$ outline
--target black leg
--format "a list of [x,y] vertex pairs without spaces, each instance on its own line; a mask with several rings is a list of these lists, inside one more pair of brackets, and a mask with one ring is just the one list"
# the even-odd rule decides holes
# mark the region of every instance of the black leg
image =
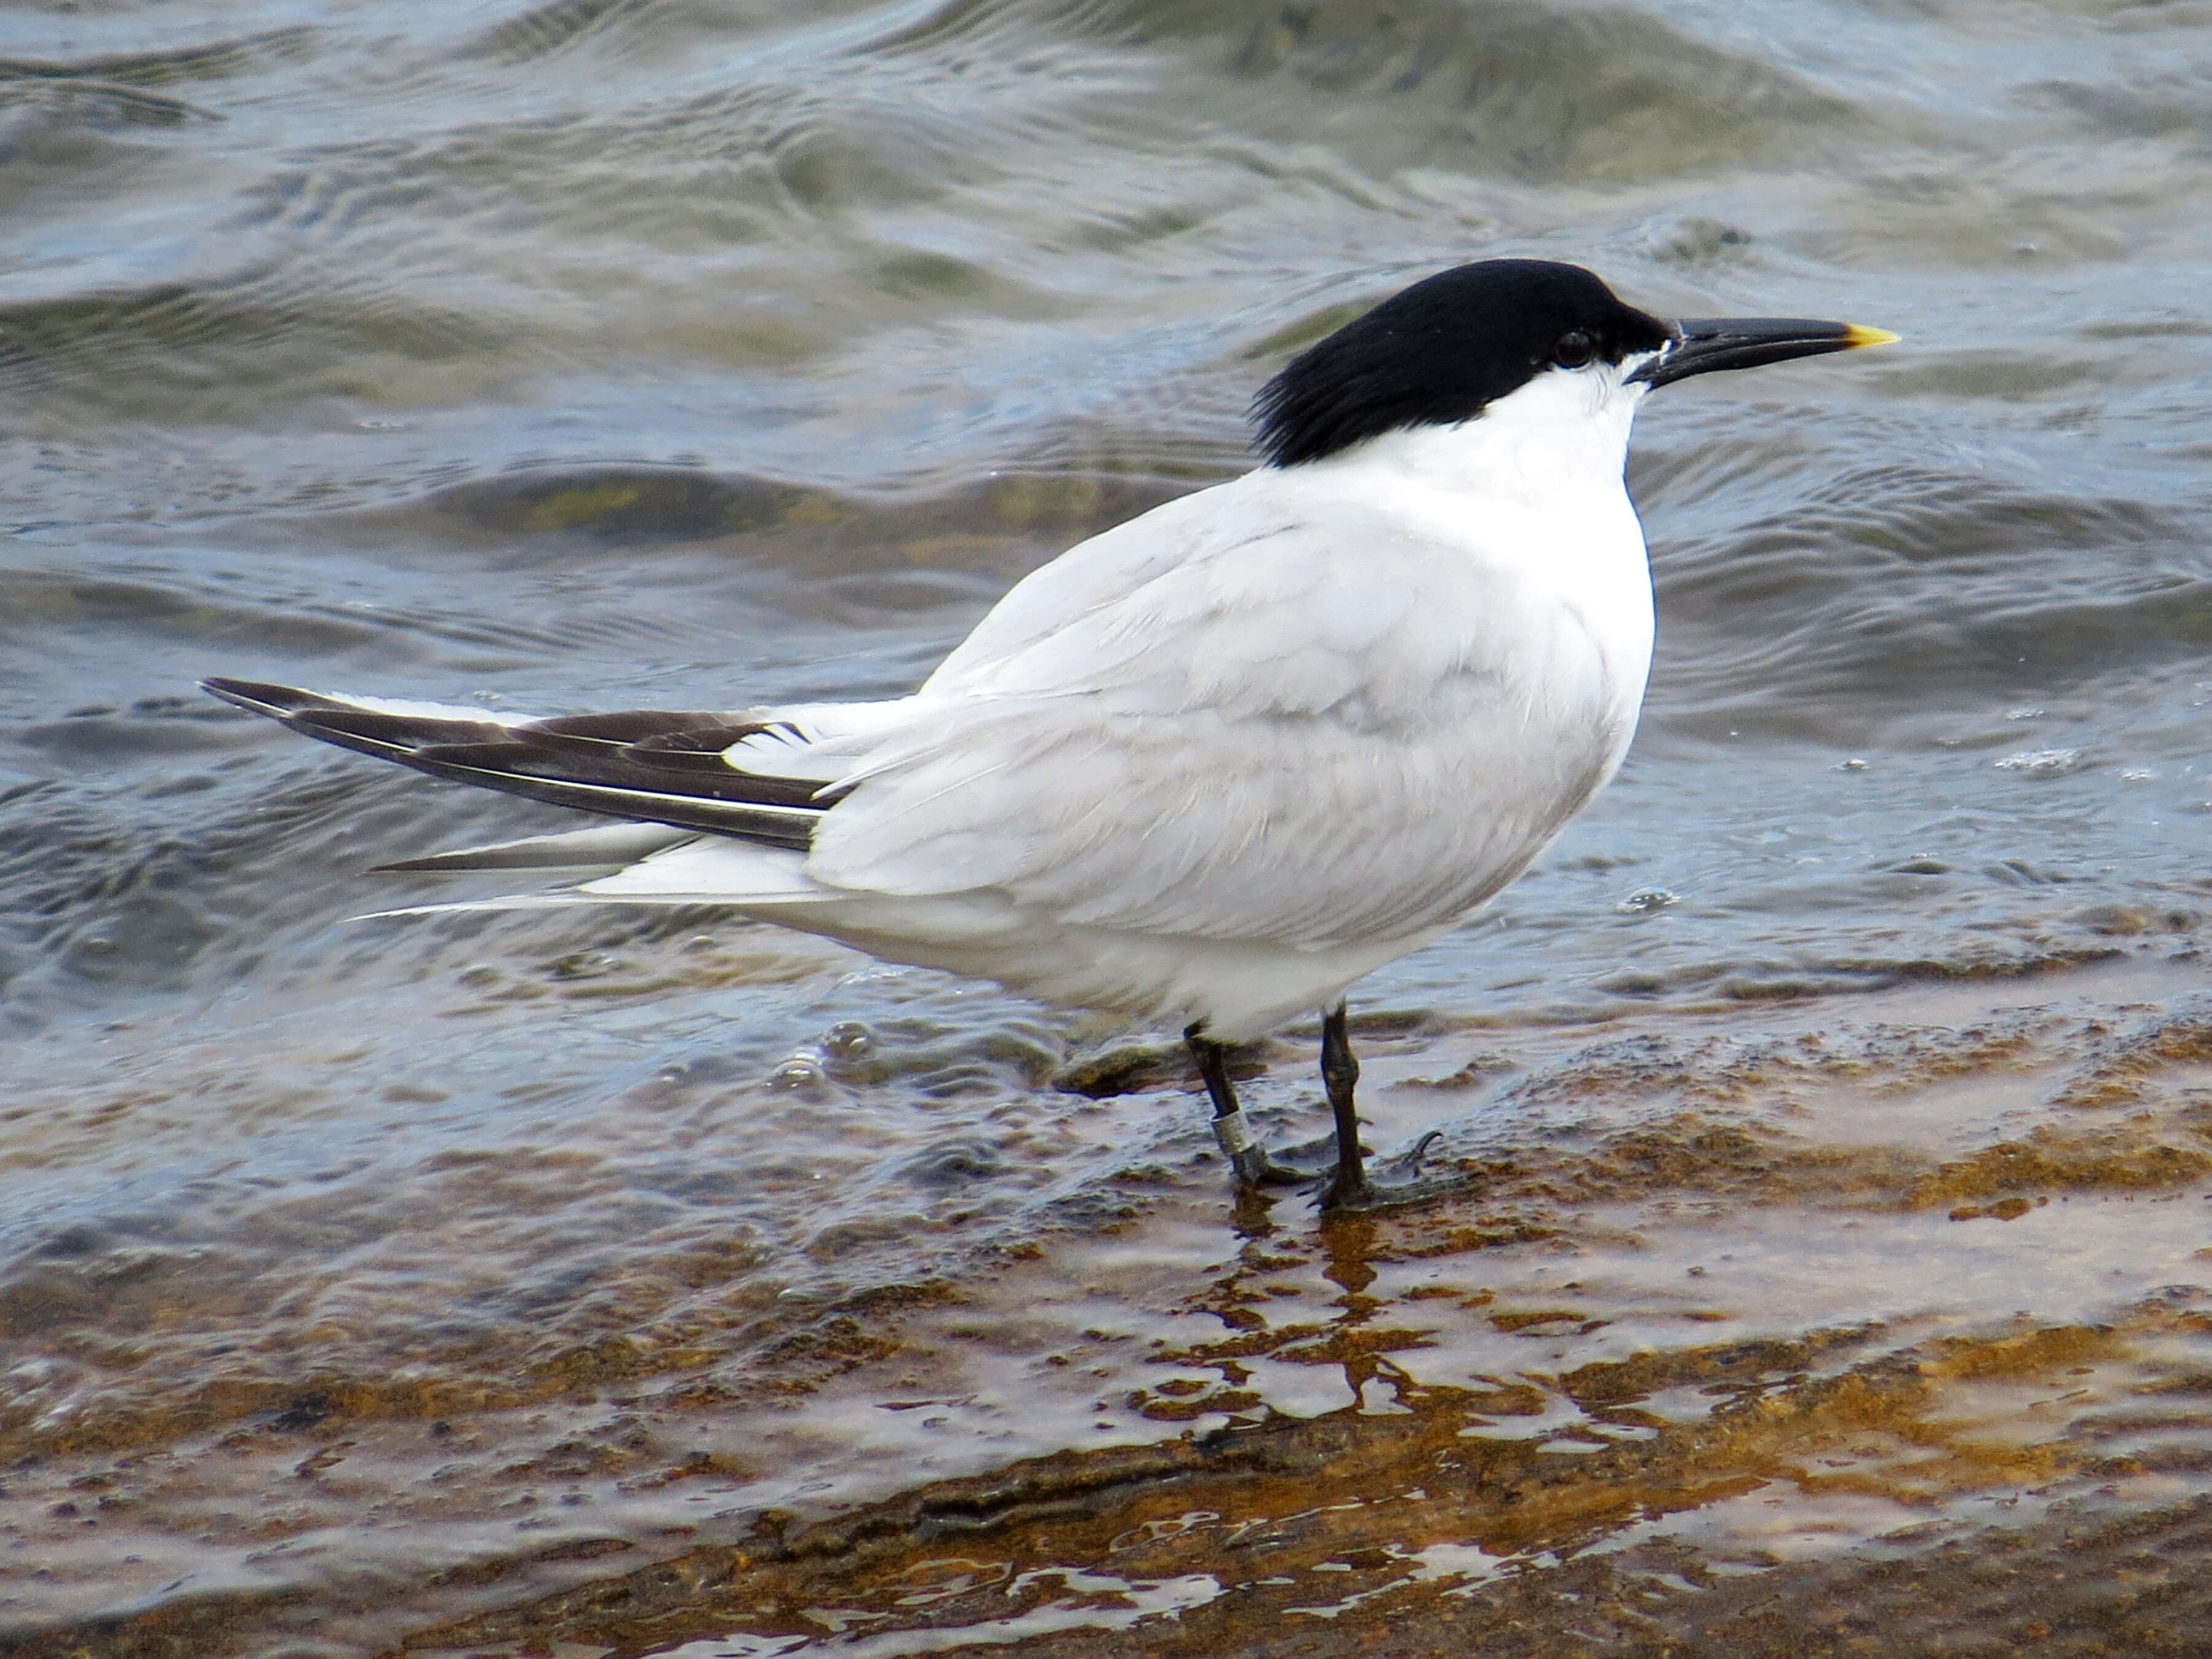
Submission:
[[1256,1144],[1227,1071],[1225,1047],[1204,1036],[1202,1024],[1194,1024],[1184,1030],[1184,1039],[1195,1060],[1214,1109],[1213,1122],[1217,1140],[1235,1170],[1241,1186],[1255,1186],[1264,1177],[1266,1158]]
[[1334,1175],[1322,1200],[1324,1209],[1361,1205],[1372,1197],[1364,1169],[1355,1099],[1359,1067],[1349,1042],[1346,1006],[1340,1003],[1323,1018],[1321,1060],[1322,1074],[1334,1118],[1337,1161]]
[[1322,1209],[1340,1214],[1419,1202],[1465,1188],[1464,1179],[1425,1180],[1420,1174],[1424,1156],[1440,1132],[1425,1133],[1408,1149],[1385,1160],[1382,1174],[1371,1179],[1366,1171],[1354,1094],[1361,1070],[1350,1045],[1346,1008],[1341,1003],[1322,1019],[1322,1073],[1334,1113],[1338,1162],[1334,1176],[1321,1199]]
[[[1340,1004],[1323,1018],[1321,1070],[1334,1116],[1335,1165],[1319,1202],[1325,1211],[1355,1212],[1413,1202],[1454,1189],[1451,1186],[1419,1180],[1421,1158],[1436,1133],[1424,1134],[1411,1150],[1386,1161],[1385,1172],[1375,1180],[1367,1175],[1354,1097],[1361,1070],[1350,1044],[1346,1006]],[[1194,1024],[1182,1033],[1214,1107],[1213,1122],[1217,1139],[1248,1195],[1261,1186],[1315,1183],[1318,1172],[1300,1166],[1306,1153],[1321,1152],[1327,1141],[1288,1150],[1289,1164],[1276,1162],[1256,1143],[1227,1071],[1227,1048],[1206,1036],[1201,1024]]]

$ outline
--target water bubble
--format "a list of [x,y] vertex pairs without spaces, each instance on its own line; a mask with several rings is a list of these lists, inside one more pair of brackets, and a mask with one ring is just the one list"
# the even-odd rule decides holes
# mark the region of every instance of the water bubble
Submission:
[[772,1086],[784,1090],[809,1090],[821,1087],[827,1082],[827,1073],[821,1057],[817,1054],[803,1053],[791,1056],[778,1066],[771,1074],[769,1080]]

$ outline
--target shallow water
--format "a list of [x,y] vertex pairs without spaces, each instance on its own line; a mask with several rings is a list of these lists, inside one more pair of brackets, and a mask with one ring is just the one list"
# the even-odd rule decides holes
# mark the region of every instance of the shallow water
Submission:
[[[2212,1331],[2212,1011],[2202,987],[2212,531],[2212,149],[2202,118],[2212,10],[2198,5],[781,3],[143,6],[101,0],[0,19],[0,1641],[22,1651],[685,1653],[1522,1652],[1897,1650],[2182,1651],[2212,1640],[2206,1332]],[[204,672],[549,709],[887,694],[912,685],[1014,577],[1097,527],[1245,465],[1242,407],[1281,356],[1413,275],[1493,252],[1574,258],[1658,311],[1844,316],[1901,331],[1903,347],[1671,389],[1644,413],[1631,475],[1654,544],[1662,640],[1644,732],[1613,790],[1486,915],[1357,994],[1378,1146],[1436,1127],[1471,1191],[1431,1210],[1321,1227],[1297,1195],[1234,1207],[1174,1051],[1136,1032],[707,913],[348,920],[444,890],[363,866],[563,820],[308,745],[191,693]],[[1317,1129],[1309,1030],[1249,1054],[1255,1114],[1279,1138]]]

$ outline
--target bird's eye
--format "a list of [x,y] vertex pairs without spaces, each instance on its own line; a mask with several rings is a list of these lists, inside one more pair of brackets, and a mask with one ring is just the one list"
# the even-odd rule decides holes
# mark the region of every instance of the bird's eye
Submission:
[[1553,360],[1555,364],[1565,368],[1578,368],[1589,363],[1596,354],[1596,343],[1589,333],[1578,330],[1568,332],[1559,340],[1553,349]]

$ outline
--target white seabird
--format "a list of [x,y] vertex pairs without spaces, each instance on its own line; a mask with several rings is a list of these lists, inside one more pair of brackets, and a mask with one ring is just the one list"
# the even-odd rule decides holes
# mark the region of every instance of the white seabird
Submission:
[[1041,1000],[1181,1026],[1212,1097],[1218,1140],[1244,1183],[1297,1178],[1257,1147],[1226,1072],[1224,1046],[1317,1009],[1337,1159],[1322,1203],[1356,1207],[1399,1197],[1364,1167],[1343,995],[1354,981],[1459,925],[1518,876],[1617,771],[1635,731],[1651,655],[1654,611],[1644,540],[1623,477],[1632,417],[1651,389],[1689,376],[1887,342],[1883,331],[1802,319],[1661,320],[1622,302],[1589,271],[1552,262],[1492,259],[1443,271],[1404,290],[1293,359],[1256,398],[1261,468],[1162,506],[1079,544],[1018,582],[913,695],[887,702],[530,718],[216,678],[206,690],[307,735],[449,778],[621,819],[620,823],[390,865],[404,871],[565,870],[574,884],[513,903],[708,903],[840,940],[883,958],[993,981]]

